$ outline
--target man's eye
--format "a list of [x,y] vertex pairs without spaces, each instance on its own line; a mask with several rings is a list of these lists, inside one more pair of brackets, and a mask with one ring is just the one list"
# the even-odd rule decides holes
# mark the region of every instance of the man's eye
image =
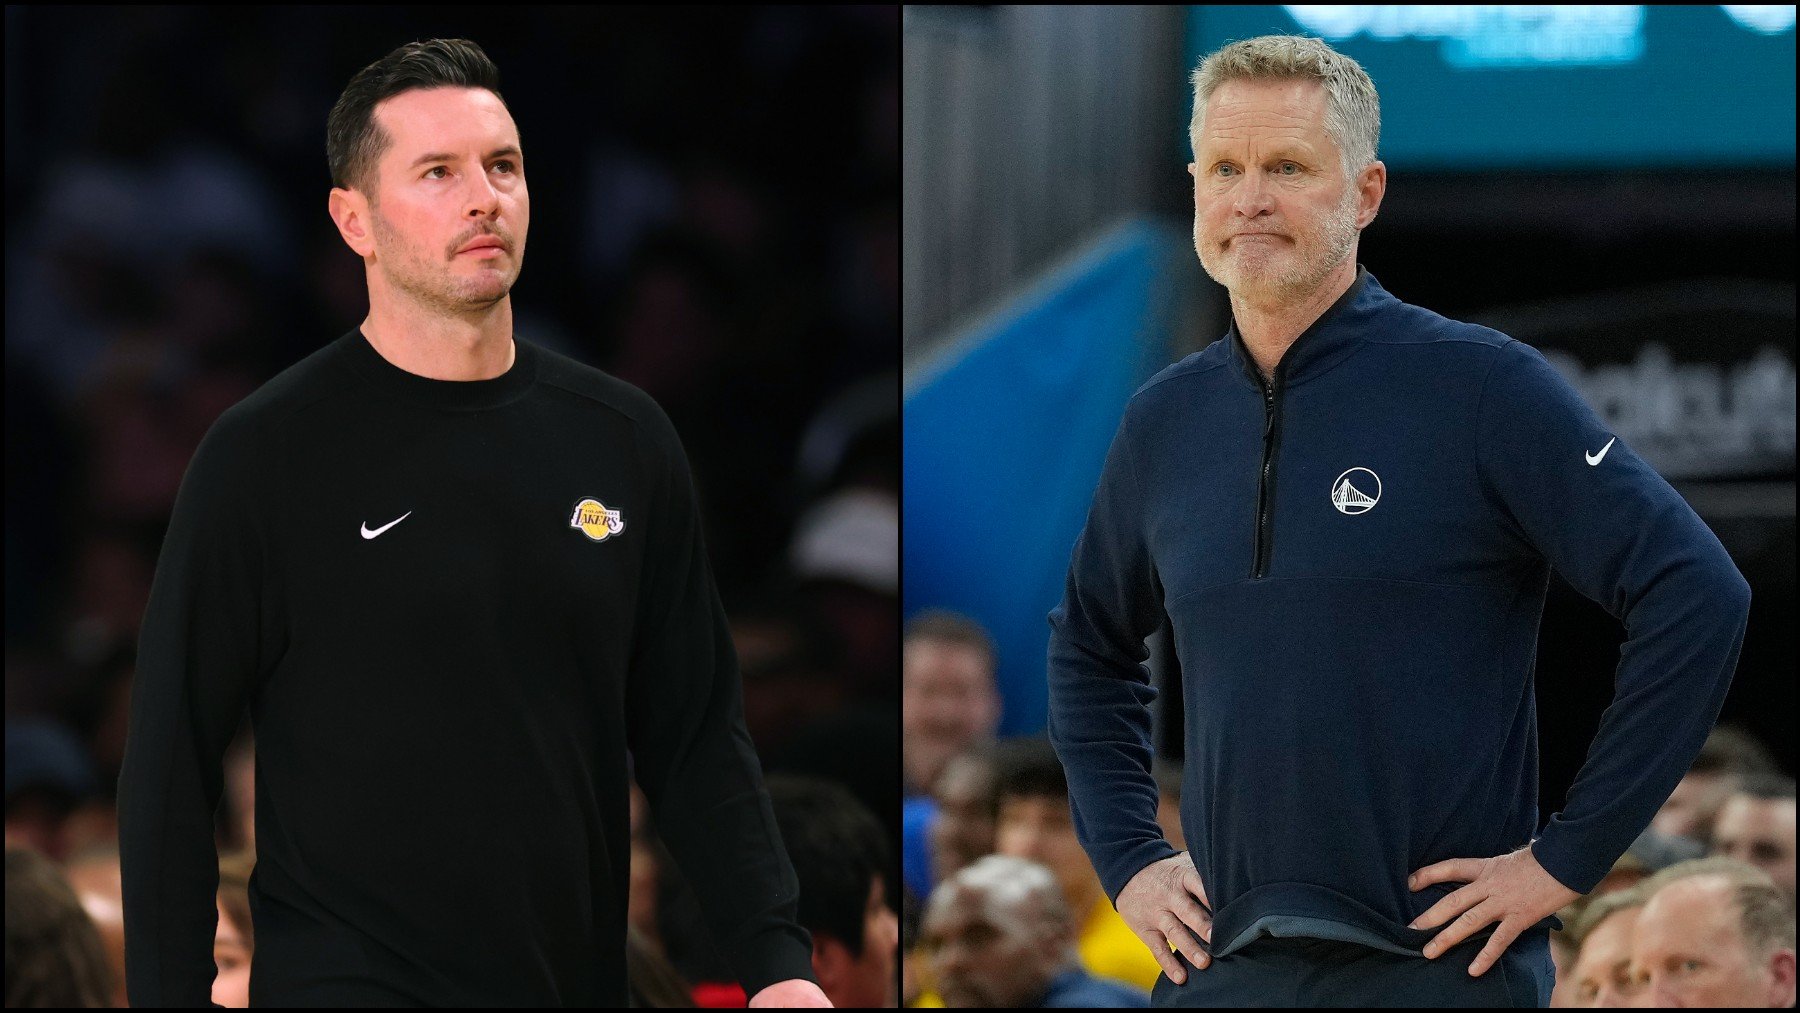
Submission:
[[1291,175],[1298,173],[1299,169],[1296,163],[1288,162],[1284,162],[1281,166],[1285,169],[1290,167],[1296,171],[1288,174]]
[[1228,164],[1222,163],[1215,167],[1215,175],[1219,169],[1228,169],[1232,168]]
[[[506,171],[510,174],[516,171],[516,167],[514,163],[509,160],[500,160],[494,163],[496,167],[503,165],[507,167]],[[430,178],[432,173],[446,170],[446,166],[435,166],[425,172],[425,176]]]
[[1699,969],[1700,965],[1699,961],[1689,959],[1691,960],[1684,961],[1684,970],[1691,972]]

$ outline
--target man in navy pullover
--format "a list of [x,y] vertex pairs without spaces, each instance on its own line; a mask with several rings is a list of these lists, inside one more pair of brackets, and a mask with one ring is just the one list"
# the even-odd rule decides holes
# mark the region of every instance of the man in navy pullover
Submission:
[[[1230,44],[1195,71],[1195,242],[1203,267],[1230,292],[1233,322],[1223,339],[1157,374],[1129,401],[1070,565],[1064,600],[1050,615],[1050,732],[1067,772],[1077,831],[1118,911],[1164,964],[1156,1005],[1546,1005],[1554,978],[1546,942],[1556,909],[1595,887],[1679,782],[1717,717],[1742,645],[1750,590],[1716,538],[1671,487],[1607,427],[1536,350],[1488,328],[1456,322],[1394,298],[1356,263],[1356,242],[1385,195],[1386,168],[1375,159],[1379,100],[1363,68],[1314,39],[1268,37]],[[1561,812],[1539,828],[1533,663],[1549,568],[1626,624],[1615,696]],[[1177,855],[1157,826],[1144,640],[1166,617],[1172,625],[1187,704],[1182,822],[1190,850]]]

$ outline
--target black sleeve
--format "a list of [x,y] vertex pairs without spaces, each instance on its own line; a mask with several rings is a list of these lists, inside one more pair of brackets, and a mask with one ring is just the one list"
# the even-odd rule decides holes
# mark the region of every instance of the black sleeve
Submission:
[[732,962],[748,996],[779,980],[813,979],[810,936],[796,922],[798,883],[780,838],[755,753],[744,723],[739,672],[727,622],[706,557],[694,490],[685,453],[666,417],[656,410],[647,425],[652,498],[646,523],[648,546],[627,690],[627,729],[637,779],[656,815],[659,831],[692,886],[721,949]]
[[262,583],[266,542],[259,521],[255,490],[258,460],[252,431],[235,412],[226,412],[205,437],[186,471],[162,547],[140,634],[138,662],[132,689],[127,739],[118,788],[118,814],[128,999],[132,1006],[210,1006],[218,876],[214,816],[222,793],[224,752],[239,725],[261,655]]

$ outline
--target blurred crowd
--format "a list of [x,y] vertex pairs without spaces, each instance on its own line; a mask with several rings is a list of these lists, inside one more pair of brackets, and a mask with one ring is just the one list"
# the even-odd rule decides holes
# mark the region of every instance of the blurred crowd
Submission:
[[[1064,771],[1045,738],[994,739],[1001,713],[994,646],[979,624],[949,612],[925,611],[907,625],[901,650],[906,793],[903,815],[903,1000],[913,1007],[1146,1007],[1160,966],[1114,910],[1074,832]],[[1597,888],[1559,913],[1564,929],[1551,935],[1558,971],[1553,1006],[1631,1006],[1788,1007],[1795,1002],[1795,784],[1760,742],[1737,728],[1720,725],[1649,827]],[[1176,849],[1186,848],[1180,821],[1181,770],[1158,760],[1159,824]]]
[[[6,397],[6,655],[7,1005],[124,1005],[114,796],[125,739],[138,629],[176,492],[193,451],[217,415],[283,369],[359,324],[367,310],[364,266],[326,216],[325,114],[353,72],[407,40],[463,33],[491,55],[532,163],[533,225],[527,262],[513,295],[517,336],[603,369],[648,391],[670,415],[689,453],[706,523],[705,538],[740,660],[747,722],[777,798],[777,812],[830,811],[789,840],[800,875],[821,981],[856,1005],[890,1004],[897,937],[899,807],[898,9],[731,8],[697,19],[678,13],[534,7],[477,30],[394,8],[358,8],[355,29],[311,8],[197,8],[9,9]],[[643,806],[633,808],[632,978],[642,1005],[742,1005]],[[254,846],[255,742],[246,726],[230,750],[218,827],[221,867],[217,1002],[243,1006],[254,937],[246,898]],[[15,930],[54,947],[15,968]],[[169,60],[202,44],[206,60]]]

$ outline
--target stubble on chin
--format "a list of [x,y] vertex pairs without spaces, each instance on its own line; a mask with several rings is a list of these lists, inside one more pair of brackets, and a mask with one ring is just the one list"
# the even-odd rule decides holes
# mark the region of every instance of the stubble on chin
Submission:
[[[1215,258],[1208,258],[1198,217],[1194,229],[1195,249],[1205,273],[1237,298],[1264,305],[1299,298],[1317,287],[1353,249],[1358,232],[1355,225],[1356,203],[1352,193],[1303,245],[1295,238],[1251,241],[1256,243],[1281,247],[1285,249],[1241,250],[1221,245]],[[1311,262],[1300,262],[1304,249],[1317,250],[1318,258]]]

